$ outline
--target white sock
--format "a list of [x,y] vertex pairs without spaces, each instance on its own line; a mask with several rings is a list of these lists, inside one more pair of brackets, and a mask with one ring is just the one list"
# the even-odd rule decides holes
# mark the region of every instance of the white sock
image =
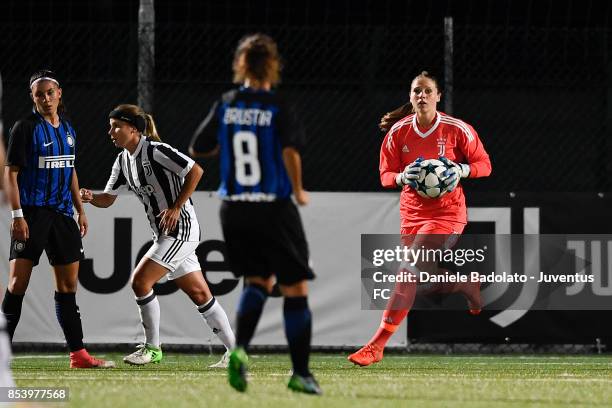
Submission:
[[157,298],[153,290],[148,294],[141,297],[136,297],[136,301],[138,305],[142,324],[144,329],[145,339],[145,343],[158,348],[160,347],[159,331],[160,321],[160,306]]
[[205,305],[198,306],[198,310],[210,328],[217,336],[225,346],[228,351],[235,347],[235,337],[226,314],[224,310],[214,297],[204,304]]

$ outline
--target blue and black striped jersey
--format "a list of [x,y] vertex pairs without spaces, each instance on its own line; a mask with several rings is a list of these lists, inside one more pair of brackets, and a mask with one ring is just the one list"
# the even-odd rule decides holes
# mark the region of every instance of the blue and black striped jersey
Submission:
[[60,116],[60,125],[56,128],[35,111],[25,118],[15,123],[11,130],[7,154],[7,165],[19,167],[18,182],[21,206],[29,206],[48,207],[68,216],[73,216],[73,203],[70,189],[71,185],[75,159],[76,133],[74,129],[66,119]]
[[291,197],[292,187],[282,157],[282,149],[290,146],[299,150],[302,146],[304,138],[304,132],[292,110],[275,92],[258,91],[242,87],[226,93],[215,103],[208,115],[195,133],[191,145],[194,150],[200,152],[208,152],[219,146],[221,182],[218,193],[222,199],[236,201],[272,201]]

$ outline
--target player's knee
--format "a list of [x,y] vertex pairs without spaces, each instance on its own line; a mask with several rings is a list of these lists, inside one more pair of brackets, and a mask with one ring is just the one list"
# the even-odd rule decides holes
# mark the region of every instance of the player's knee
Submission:
[[209,301],[212,296],[209,291],[207,291],[202,288],[191,288],[187,293],[187,294],[190,298],[196,305],[200,305],[204,304]]
[[135,275],[132,279],[131,284],[132,289],[134,293],[138,296],[142,296],[148,293],[149,293],[152,288],[152,285],[151,285],[144,279],[140,277],[136,276]]
[[29,280],[26,280],[13,278],[9,280],[7,287],[10,293],[17,295],[21,295],[25,294],[28,287]]
[[247,284],[252,285],[256,285],[262,287],[266,290],[268,294],[272,293],[275,281],[272,276],[268,278],[256,277],[247,277],[246,280]]
[[66,282],[58,282],[57,287],[58,292],[63,293],[76,293],[77,289],[77,283],[68,281]]
[[281,294],[285,297],[306,297],[308,294],[308,286],[306,280],[302,280],[293,284],[287,285],[280,285]]

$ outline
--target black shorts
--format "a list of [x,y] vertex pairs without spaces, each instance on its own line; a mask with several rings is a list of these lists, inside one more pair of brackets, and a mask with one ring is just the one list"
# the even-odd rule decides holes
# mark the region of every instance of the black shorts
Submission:
[[29,230],[29,239],[25,242],[11,239],[10,260],[19,258],[32,260],[35,267],[38,263],[44,249],[51,265],[65,265],[84,259],[84,253],[79,228],[74,219],[49,208],[41,207],[24,207],[23,211]]
[[280,201],[263,203],[243,202],[223,202],[220,211],[221,224],[227,248],[227,252],[233,273],[237,276],[255,276],[267,278],[275,274],[278,284],[289,285],[305,280],[314,279],[315,275],[309,265],[309,250],[298,210],[291,200]]

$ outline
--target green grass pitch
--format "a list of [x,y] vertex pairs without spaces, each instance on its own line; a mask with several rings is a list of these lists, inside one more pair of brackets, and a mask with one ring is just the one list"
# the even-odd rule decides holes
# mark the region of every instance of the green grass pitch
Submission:
[[[70,394],[69,407],[173,407],[284,407],[295,408],[318,407],[467,407],[612,407],[612,356],[451,356],[429,355],[388,355],[381,363],[365,368],[353,367],[343,354],[318,354],[311,356],[312,368],[325,394],[321,397],[293,393],[286,388],[290,367],[288,355],[265,354],[251,356],[249,388],[246,393],[239,393],[228,387],[225,370],[208,369],[207,365],[217,361],[219,356],[167,353],[160,364],[146,367],[133,367],[120,363],[122,355],[109,353],[103,357],[118,361],[119,368],[108,370],[69,370],[67,355],[17,354],[11,364],[17,385],[21,387],[68,387]],[[46,403],[37,406],[53,406]]]

